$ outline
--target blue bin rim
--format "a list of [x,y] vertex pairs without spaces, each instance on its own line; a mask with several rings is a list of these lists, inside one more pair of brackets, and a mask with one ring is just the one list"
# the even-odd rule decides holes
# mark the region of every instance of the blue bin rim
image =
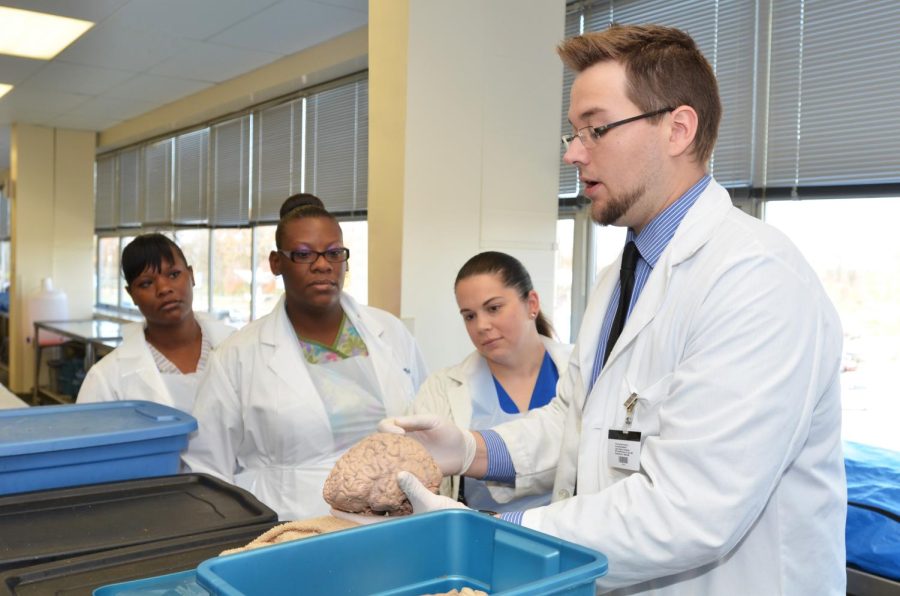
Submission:
[[5,433],[0,432],[0,457],[55,452],[64,450],[134,442],[189,434],[199,428],[196,419],[189,414],[175,408],[154,402],[139,400],[122,400],[117,401],[18,408],[0,410],[0,430],[6,425],[21,425],[23,420],[42,422],[54,417],[66,417],[72,412],[96,412],[131,409],[135,412],[137,424],[130,428],[118,430],[106,430],[68,435],[57,435],[24,440],[20,438],[14,440],[4,437]]
[[190,569],[151,577],[113,583],[97,587],[92,592],[93,596],[112,596],[126,591],[133,593],[136,591],[149,591],[157,587],[161,584],[168,584],[189,581],[196,577],[196,569]]
[[[522,526],[470,509],[448,509],[403,517],[398,519],[350,528],[299,540],[291,541],[233,554],[211,558],[201,563],[196,570],[199,584],[207,590],[219,590],[212,593],[237,594],[215,571],[214,567],[219,564],[229,564],[224,561],[238,561],[263,556],[278,549],[284,550],[302,548],[311,541],[343,540],[348,533],[363,534],[369,532],[379,532],[383,524],[412,523],[431,517],[444,517],[451,519],[455,516],[470,517],[480,523],[487,523],[495,525],[501,529],[530,537],[540,542],[553,544],[571,551],[576,551],[593,559],[593,562],[529,583],[526,588],[532,593],[542,593],[544,589],[551,590],[559,583],[583,580],[589,577],[594,581],[608,572],[608,558],[600,552],[545,533]],[[515,594],[519,587],[509,591],[504,591],[496,594]]]

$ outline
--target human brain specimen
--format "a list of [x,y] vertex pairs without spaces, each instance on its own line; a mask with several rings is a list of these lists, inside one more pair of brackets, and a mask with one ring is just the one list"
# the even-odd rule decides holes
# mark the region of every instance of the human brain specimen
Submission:
[[337,461],[324,485],[323,494],[325,500],[335,509],[358,514],[399,516],[412,514],[412,507],[396,480],[397,473],[402,470],[412,473],[430,490],[436,493],[442,478],[441,471],[427,450],[416,440],[406,436],[387,433],[376,433],[365,438],[352,447]]

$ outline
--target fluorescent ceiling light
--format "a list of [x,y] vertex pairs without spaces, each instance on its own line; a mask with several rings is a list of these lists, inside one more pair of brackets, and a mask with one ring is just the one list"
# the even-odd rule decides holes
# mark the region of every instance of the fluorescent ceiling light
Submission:
[[0,53],[30,58],[50,60],[94,25],[92,22],[66,17],[0,6],[0,20],[3,30],[0,40]]
[[8,84],[0,83],[0,98],[1,98],[10,91],[12,90],[13,86]]

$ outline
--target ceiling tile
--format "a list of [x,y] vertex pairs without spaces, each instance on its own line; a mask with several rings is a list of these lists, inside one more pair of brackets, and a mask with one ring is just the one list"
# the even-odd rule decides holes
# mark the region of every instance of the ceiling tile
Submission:
[[71,1],[49,0],[3,0],[2,4],[10,7],[64,16],[86,20],[97,23],[112,15],[117,9],[128,2],[128,0],[83,0]]
[[354,10],[302,0],[283,1],[212,37],[209,41],[262,51],[274,52],[286,55],[292,54],[367,24],[367,15]]
[[221,82],[270,63],[282,57],[280,54],[270,53],[201,42],[185,42],[185,47],[178,53],[151,69],[150,73],[213,82]]
[[124,27],[115,27],[107,23],[103,23],[89,31],[60,54],[58,59],[71,63],[138,72],[143,72],[178,52],[184,42],[172,37]]
[[89,95],[99,95],[115,85],[130,79],[135,75],[131,72],[112,69],[104,69],[63,62],[55,60],[49,63],[34,75],[28,79],[27,85],[33,88],[54,91],[59,91]]
[[72,113],[55,117],[47,122],[48,126],[78,130],[101,131],[105,130],[122,122],[122,120],[113,118],[108,115],[93,115]]
[[[181,0],[130,1],[110,19],[110,24],[153,32],[164,31],[170,36],[195,40],[204,40],[232,26],[275,3],[278,0],[255,0],[251,2],[244,0],[192,0],[188,2]],[[175,14],[179,15],[176,20],[171,17]]]
[[90,118],[106,117],[117,120],[125,120],[156,108],[159,104],[150,102],[106,97],[96,97],[60,115],[63,116],[82,116]]
[[43,60],[38,60],[4,55],[0,55],[0,82],[11,84],[16,84],[25,80],[30,76],[37,72],[48,63]]
[[9,107],[0,105],[0,120],[9,124],[17,122],[45,125],[51,119],[61,113],[57,110],[49,110],[36,108],[27,106],[21,107]]
[[37,111],[55,114],[60,114],[68,111],[90,99],[90,96],[81,94],[57,92],[53,93],[48,93],[42,90],[30,87],[27,83],[17,86],[0,101],[4,107],[13,109],[16,115]]
[[162,104],[171,102],[185,96],[202,90],[211,86],[208,82],[146,74],[141,74],[112,88],[103,95],[107,97],[115,98],[141,100]]
[[313,0],[318,3],[325,4],[347,8],[361,12],[368,15],[368,0]]

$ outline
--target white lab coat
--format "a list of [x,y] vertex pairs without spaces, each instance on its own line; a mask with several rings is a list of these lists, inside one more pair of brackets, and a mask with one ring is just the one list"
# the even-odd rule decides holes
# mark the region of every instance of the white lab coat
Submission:
[[[453,420],[455,424],[462,428],[470,428],[473,414],[473,396],[481,394],[496,395],[492,374],[485,358],[475,350],[458,364],[443,369],[429,376],[419,391],[411,408],[412,414],[432,414]],[[542,341],[561,378],[565,373],[573,348],[572,344],[564,344],[542,336]],[[512,499],[515,491],[508,487],[493,483],[490,487],[491,494],[497,502],[506,503]],[[459,476],[444,478],[441,488],[441,493],[456,499],[459,493]]]
[[[146,400],[177,408],[188,413],[193,409],[194,395],[172,395],[157,367],[144,335],[145,323],[134,323],[123,327],[121,344],[89,369],[77,396],[77,403],[84,403],[120,400]],[[221,344],[235,329],[202,313],[195,313],[195,317],[214,348]]]
[[[846,491],[840,436],[841,412],[839,376],[842,336],[839,318],[817,278],[795,247],[779,232],[733,207],[726,191],[713,180],[688,213],[651,274],[590,396],[586,395],[603,317],[618,274],[619,262],[604,270],[590,299],[568,373],[560,379],[557,398],[546,407],[497,428],[509,449],[518,473],[517,490],[545,490],[553,476],[554,503],[524,513],[523,525],[599,550],[609,556],[609,574],[597,582],[601,589],[620,588],[619,594],[707,595],[835,595],[845,593],[845,539]],[[639,396],[632,429],[644,432],[640,473],[611,468],[607,453],[609,428],[622,428],[626,414],[623,403],[633,391]]]
[[[327,514],[329,508],[322,496],[324,481],[340,454],[336,449],[328,416],[323,401],[329,397],[320,395],[311,377],[295,332],[287,316],[283,296],[270,314],[249,324],[220,347],[211,361],[209,375],[201,387],[193,414],[198,419],[199,431],[191,440],[183,460],[192,471],[209,473],[246,489],[277,512],[281,520],[303,519]],[[424,361],[414,339],[399,319],[384,311],[356,303],[347,293],[341,295],[341,307],[366,344],[380,387],[387,417],[405,413],[426,374]]]

